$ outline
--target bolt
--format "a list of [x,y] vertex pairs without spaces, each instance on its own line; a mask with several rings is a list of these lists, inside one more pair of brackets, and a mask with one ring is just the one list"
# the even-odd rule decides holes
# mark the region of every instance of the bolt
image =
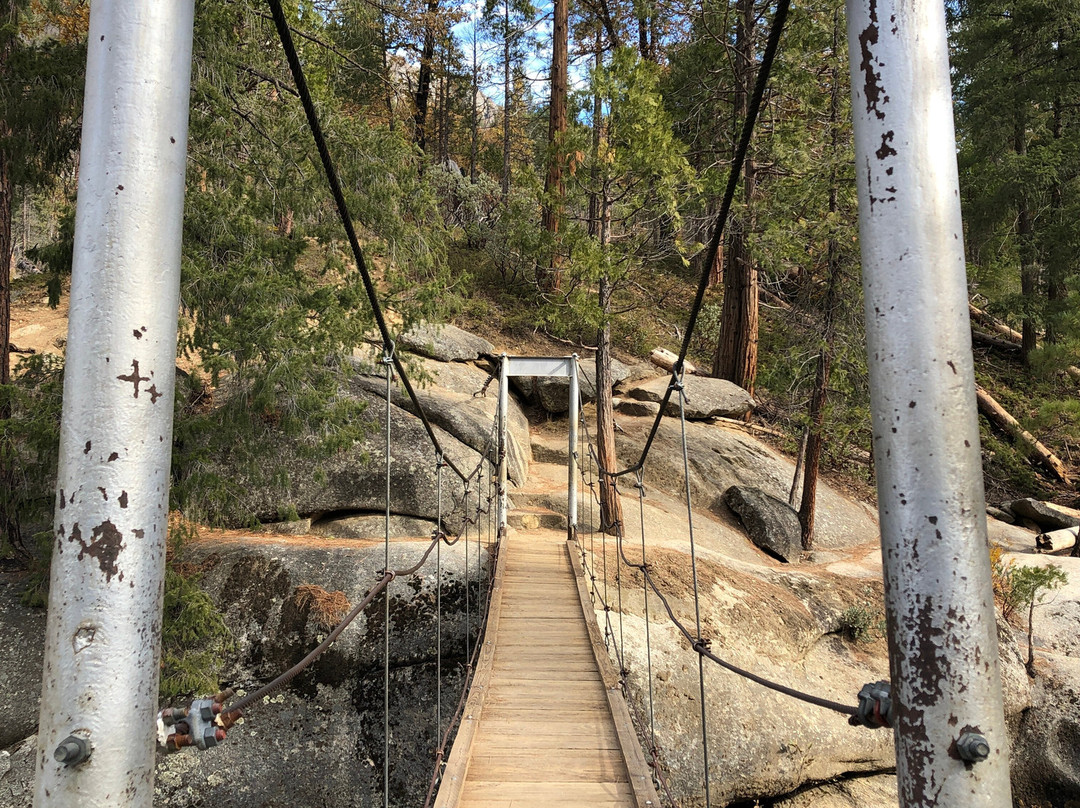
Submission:
[[66,766],[75,766],[89,758],[91,750],[89,744],[85,739],[71,735],[59,744],[54,752],[54,760]]
[[956,742],[957,752],[962,760],[970,762],[978,762],[988,759],[991,750],[989,744],[984,736],[976,732],[963,732]]

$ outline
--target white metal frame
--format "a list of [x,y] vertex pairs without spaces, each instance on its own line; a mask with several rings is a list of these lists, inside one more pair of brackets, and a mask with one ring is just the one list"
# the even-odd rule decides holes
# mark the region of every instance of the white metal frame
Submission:
[[508,381],[510,377],[565,377],[569,379],[569,438],[568,483],[568,539],[576,537],[577,521],[577,485],[578,463],[577,451],[579,408],[578,356],[574,354],[566,357],[530,357],[510,356],[504,353],[501,357],[498,417],[499,424],[498,511],[498,524],[500,536],[505,535],[507,523],[507,497],[508,481],[507,458],[508,443],[507,434],[508,402]]

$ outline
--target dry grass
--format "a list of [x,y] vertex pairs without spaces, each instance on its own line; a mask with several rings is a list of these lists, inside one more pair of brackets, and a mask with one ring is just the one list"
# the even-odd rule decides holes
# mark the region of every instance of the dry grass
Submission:
[[320,627],[325,630],[331,630],[348,613],[352,606],[342,590],[330,592],[317,585],[303,584],[296,588],[293,598],[295,605],[299,610],[307,612],[308,616],[315,619]]

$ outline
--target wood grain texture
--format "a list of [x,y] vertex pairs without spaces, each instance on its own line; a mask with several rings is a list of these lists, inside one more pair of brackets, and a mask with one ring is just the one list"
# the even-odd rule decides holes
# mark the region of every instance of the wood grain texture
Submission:
[[612,709],[610,685],[598,666],[594,643],[597,631],[584,612],[563,532],[541,530],[525,532],[511,531],[499,558],[498,587],[476,683],[484,690],[481,697],[470,696],[466,719],[458,736],[436,801],[436,808],[480,808],[545,806],[588,806],[592,808],[638,808],[633,783],[649,776],[644,767],[632,777],[627,768],[624,746]]

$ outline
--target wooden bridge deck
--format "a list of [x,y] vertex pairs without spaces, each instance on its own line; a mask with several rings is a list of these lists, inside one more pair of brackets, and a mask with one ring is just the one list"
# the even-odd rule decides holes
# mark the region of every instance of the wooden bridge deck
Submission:
[[564,531],[540,530],[521,532],[511,530],[497,567],[486,639],[465,713],[435,804],[436,808],[522,808],[557,805],[567,808],[645,808],[659,806],[647,767],[579,574],[575,575],[577,544],[568,543]]

